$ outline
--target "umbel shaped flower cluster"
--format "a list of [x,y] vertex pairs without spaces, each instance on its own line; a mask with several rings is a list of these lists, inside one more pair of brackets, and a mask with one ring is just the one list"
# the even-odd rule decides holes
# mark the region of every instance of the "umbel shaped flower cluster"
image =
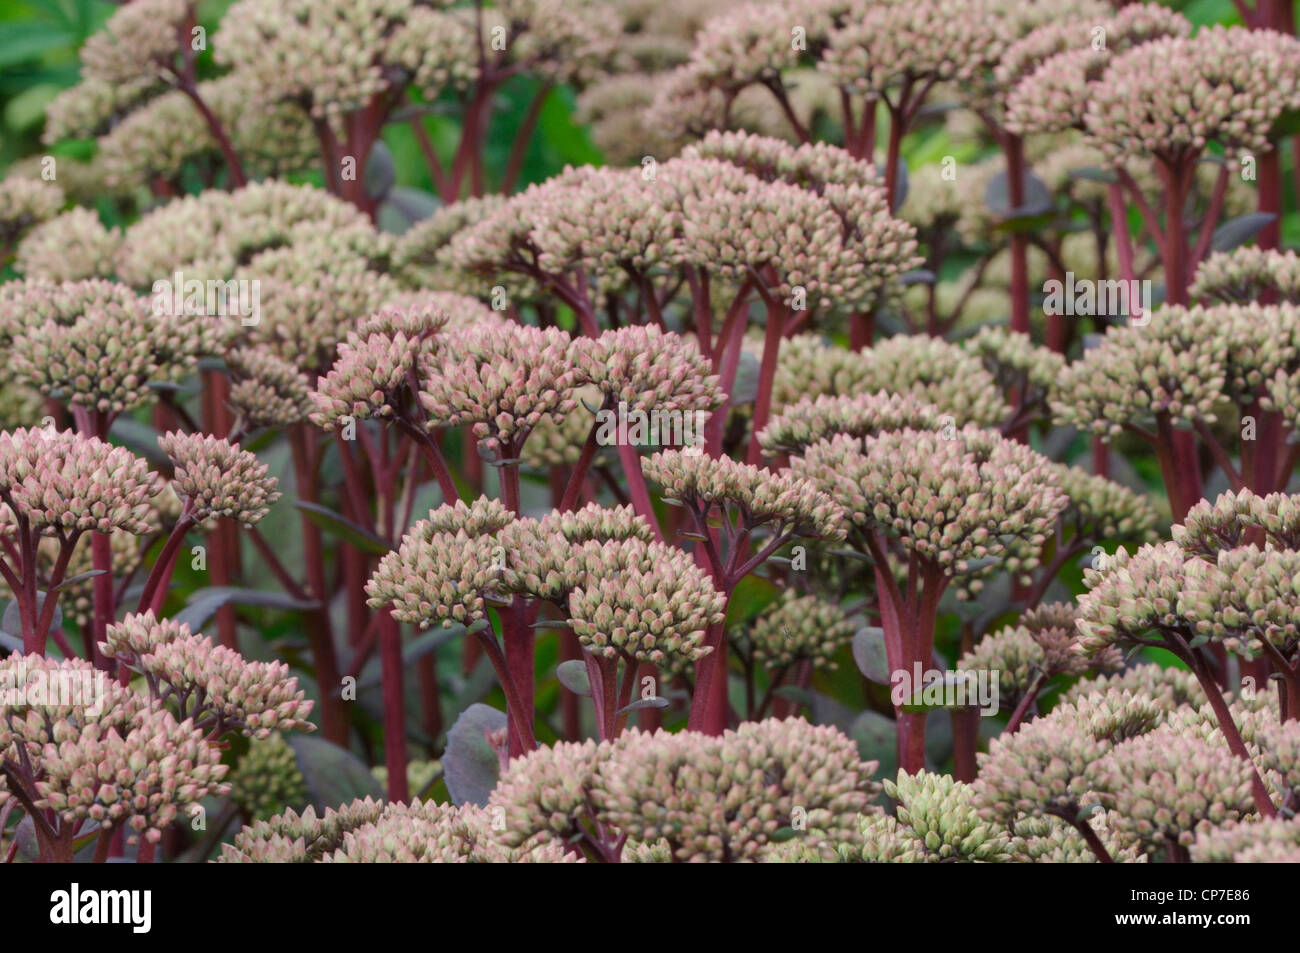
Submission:
[[629,732],[614,743],[559,744],[513,763],[499,783],[487,807],[505,812],[504,842],[519,847],[577,843],[595,859],[613,860],[632,843],[670,862],[753,860],[786,829],[806,830],[809,837],[836,836],[849,819],[867,810],[879,788],[871,779],[875,763],[861,763],[855,745],[835,729],[810,725],[802,720],[768,721],[747,724],[718,738],[697,735]]

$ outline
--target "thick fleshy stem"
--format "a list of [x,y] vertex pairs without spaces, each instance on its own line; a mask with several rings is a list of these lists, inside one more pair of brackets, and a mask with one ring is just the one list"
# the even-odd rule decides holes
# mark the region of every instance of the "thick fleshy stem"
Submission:
[[1015,733],[1022,723],[1026,715],[1036,700],[1043,685],[1044,681],[1041,674],[1036,675],[1020,700],[1012,714],[1003,733],[1009,735]]
[[777,367],[777,360],[784,328],[788,315],[785,307],[768,293],[761,282],[756,282],[767,307],[767,321],[750,439],[746,460],[749,465],[758,466],[762,463],[763,452],[759,440],[759,435],[767,424],[771,409],[773,388]]
[[510,606],[502,608],[503,638],[506,664],[516,689],[521,725],[521,735],[516,739],[519,750],[510,752],[512,757],[531,751],[535,746],[533,725],[535,692],[535,630],[526,622],[522,596],[515,596]]
[[[980,711],[973,706],[966,706],[951,712],[953,731],[953,774],[956,779],[965,783],[974,782],[977,772],[977,762],[976,753],[978,746],[979,723]],[[962,627],[959,659],[974,647],[973,627],[970,622],[964,622]]]
[[562,512],[568,512],[575,508],[590,469],[591,463],[598,449],[599,422],[594,422],[579,457],[573,468],[567,485],[557,507]]
[[[204,430],[219,437],[227,436],[233,423],[228,406],[230,397],[230,379],[226,374],[213,370],[203,370],[202,375],[203,393],[202,414]],[[209,575],[214,586],[231,586],[238,557],[238,537],[233,525],[228,525],[228,521],[220,521],[207,539]],[[238,649],[237,623],[234,604],[220,606],[216,615],[219,642],[228,648]]]
[[[166,591],[179,550],[189,529],[195,522],[187,504],[168,537],[145,583],[137,604],[136,613],[142,613],[156,607],[160,609],[162,598],[158,594]],[[102,640],[104,634],[98,633],[97,638]]]
[[92,568],[100,573],[92,580],[93,614],[92,643],[93,656],[88,660],[98,668],[102,667],[97,646],[105,637],[107,627],[114,621],[115,613],[111,542],[109,534],[96,532],[91,536],[92,554]]
[[[326,601],[329,588],[326,581],[323,542],[319,528],[303,510],[300,520],[308,585],[314,598],[320,601],[320,606],[308,615],[312,622],[307,628],[307,635],[316,668],[321,699],[322,729],[324,737],[336,744],[347,746],[349,733],[349,721],[340,690],[341,683],[332,632],[332,626]],[[299,424],[290,429],[289,436],[299,497],[303,502],[317,503],[316,455],[313,448],[314,432]]]
[[35,654],[44,655],[45,641],[37,625],[37,612],[35,596],[35,549],[26,520],[14,505],[8,492],[0,491],[11,512],[18,513],[17,528],[20,544],[14,568],[0,555],[0,574],[15,595],[18,604],[25,654]]
[[688,730],[721,735],[725,729],[725,723],[720,729],[717,725],[719,708],[725,713],[725,688],[727,680],[725,625],[721,623],[709,626],[703,643],[712,650],[697,663],[697,674],[688,721]]
[[460,498],[454,482],[435,438],[418,424],[400,416],[394,418],[394,423],[418,445],[435,477],[443,494],[444,502],[453,503]]
[[407,774],[407,749],[405,723],[404,667],[400,627],[388,610],[382,610],[378,625],[378,634],[383,690],[385,762],[387,767],[387,794],[390,802],[406,802],[410,797]]
[[[1011,271],[1010,293],[1011,299],[1010,327],[1012,331],[1030,334],[1028,272],[1028,238],[1021,230],[1011,233],[1009,248]],[[1008,186],[1008,202],[1011,210],[1018,210],[1024,205],[1025,165],[1022,138],[1016,135],[1004,132],[1000,138],[1004,154]]]
[[637,448],[626,442],[620,434],[617,449],[627,482],[629,495],[636,513],[646,519],[653,531],[656,539],[662,543],[663,537],[651,500],[648,488],[642,471],[640,455]]
[[1204,657],[1198,651],[1190,649],[1179,637],[1181,651],[1176,653],[1188,664],[1207,697],[1221,731],[1232,753],[1250,765],[1252,794],[1257,810],[1265,818],[1275,817],[1277,812],[1262,778],[1249,753],[1223,696],[1221,688],[1215,680]]
[[472,628],[491,664],[506,697],[507,730],[512,757],[524,754],[536,747],[532,726],[531,712],[525,717],[519,693],[504,655],[490,626],[484,623]]
[[1067,817],[1062,814],[1057,814],[1064,820],[1072,826],[1080,835],[1099,862],[1104,863],[1114,863],[1113,858],[1091,825],[1087,820],[1081,820],[1076,817]]
[[617,735],[618,686],[617,681],[618,658],[596,657],[585,651],[583,655],[587,669],[593,707],[595,714],[600,741],[612,741]]
[[[80,532],[74,532],[66,539],[61,541],[60,549],[50,576],[49,589],[45,594],[37,618],[35,632],[40,633],[49,633],[60,646],[66,657],[71,658],[72,654],[69,647],[63,639],[63,633],[59,630],[52,631],[54,615],[58,603],[57,590],[64,580],[69,562],[80,536]],[[95,642],[89,648],[88,660],[99,667]],[[111,583],[111,576],[95,578],[109,578]]]
[[1282,211],[1282,175],[1280,149],[1276,147],[1260,154],[1257,161],[1257,176],[1258,208],[1259,212],[1274,215],[1273,219],[1260,230],[1256,238],[1257,247],[1268,250],[1275,249],[1279,246]]

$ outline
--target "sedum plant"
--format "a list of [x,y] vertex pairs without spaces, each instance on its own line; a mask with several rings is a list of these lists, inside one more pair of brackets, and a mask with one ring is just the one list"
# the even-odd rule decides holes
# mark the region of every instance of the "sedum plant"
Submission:
[[1300,421],[1300,288],[1291,179],[1300,155],[1300,47],[1285,3],[1238,4],[1236,25],[1203,25],[1209,7],[1036,0],[604,0],[135,0],[79,20],[76,65],[26,22],[0,56],[14,71],[0,183],[0,340],[11,367],[0,400],[0,861],[1051,863],[1293,861],[1300,794],[1300,526],[1294,482]]

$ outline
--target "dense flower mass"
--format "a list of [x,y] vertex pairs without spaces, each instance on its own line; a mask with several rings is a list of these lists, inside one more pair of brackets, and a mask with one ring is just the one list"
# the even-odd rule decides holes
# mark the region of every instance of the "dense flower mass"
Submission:
[[276,488],[276,480],[268,475],[267,467],[246,451],[219,438],[172,433],[159,438],[159,444],[175,466],[172,488],[182,500],[191,516],[198,522],[213,516],[225,516],[250,526],[262,519],[280,496]]
[[[31,2],[0,11],[4,143],[0,159],[0,522],[0,863],[1190,863],[1300,862],[1300,229],[1300,46],[1290,4],[1064,0],[135,0],[117,5]],[[390,929],[405,908],[385,898]]]

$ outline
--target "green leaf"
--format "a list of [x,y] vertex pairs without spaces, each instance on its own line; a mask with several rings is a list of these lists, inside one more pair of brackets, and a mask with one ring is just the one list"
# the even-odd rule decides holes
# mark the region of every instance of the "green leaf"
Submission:
[[6,68],[38,58],[49,52],[66,47],[76,47],[77,36],[64,26],[39,20],[23,21],[7,21],[0,33],[0,68]]
[[1118,182],[1118,176],[1112,171],[1099,167],[1084,167],[1071,170],[1067,173],[1070,178],[1082,179],[1107,184],[1113,184]]
[[753,402],[757,398],[760,363],[758,357],[748,350],[741,352],[730,398],[730,402],[733,407]]
[[1078,812],[1075,819],[1075,823],[1082,823],[1086,822],[1095,815],[1100,815],[1105,813],[1105,808],[1100,802],[1082,807]]
[[155,428],[132,417],[123,415],[118,417],[113,423],[109,432],[110,437],[114,438],[122,445],[153,463],[170,464],[169,458],[161,449],[158,443],[159,433]]
[[904,273],[899,276],[899,283],[905,286],[915,284],[921,284],[932,285],[936,283],[937,277],[933,271],[922,269],[916,269]]
[[30,816],[24,816],[15,829],[13,836],[20,854],[28,860],[34,862],[38,861],[40,848],[36,835],[35,826]]
[[582,696],[591,696],[591,690],[589,676],[585,661],[575,659],[562,662],[556,669],[557,678],[564,687],[575,694]]
[[806,688],[796,685],[784,685],[777,688],[772,692],[773,696],[787,700],[806,707],[812,705],[812,697]]
[[1003,219],[994,226],[994,230],[1009,233],[1023,233],[1040,231],[1053,223],[1057,217],[1055,211],[1049,211],[1036,214],[1031,213],[1014,215]]
[[57,592],[65,588],[76,584],[87,579],[106,574],[107,570],[90,570],[65,579],[56,586],[51,589],[51,592]]
[[[897,164],[897,169],[894,186],[894,197],[891,210],[896,213],[905,203],[910,187],[908,165],[907,160],[900,155]],[[883,167],[878,165],[877,168],[882,184],[885,178],[885,171]]]
[[374,143],[363,172],[363,186],[366,193],[371,199],[383,199],[396,183],[396,170],[393,155],[387,144],[381,139]]
[[780,589],[769,580],[765,580],[751,575],[741,580],[735,589],[728,605],[725,624],[729,627],[740,625],[752,618],[778,598]]
[[559,87],[551,91],[544,101],[540,115],[538,129],[548,151],[554,152],[558,158],[560,167],[569,163],[574,166],[603,163],[603,157],[600,151],[591,143],[589,128],[574,121],[575,104],[572,90],[566,87]]
[[878,712],[868,710],[859,714],[846,733],[857,743],[861,758],[865,761],[879,761],[878,776],[892,778],[897,774],[896,727],[893,720]]
[[29,87],[9,100],[5,108],[5,121],[8,128],[17,132],[23,132],[41,123],[44,118],[47,106],[61,90],[60,86],[54,83],[43,82]]
[[298,600],[286,594],[276,592],[234,587],[206,587],[191,594],[185,608],[174,616],[175,621],[184,623],[196,632],[224,605],[231,603],[289,610],[305,610],[319,608],[319,602]]
[[831,549],[826,552],[836,557],[852,559],[874,565],[874,562],[869,554],[850,549]]
[[363,761],[350,751],[316,736],[295,733],[286,740],[295,753],[298,766],[304,778],[312,804],[318,811],[339,806],[360,798],[370,797],[379,800],[384,799],[384,792]]
[[669,699],[657,696],[653,696],[648,698],[639,699],[617,710],[616,714],[622,714],[645,709],[663,709],[669,707],[670,703]]
[[531,628],[536,629],[553,629],[560,630],[569,628],[569,621],[562,619],[545,619],[532,623]]
[[[941,672],[942,686],[942,699],[937,702],[931,702],[925,699],[928,685],[914,686],[913,695],[900,706],[904,712],[917,713],[952,709],[958,710],[972,706],[966,705],[947,704],[947,699],[951,696],[955,696],[954,688],[958,685],[958,680],[963,677],[958,673],[952,672]],[[970,689],[967,689],[966,695],[968,699]]]
[[[23,631],[18,600],[12,600],[6,607],[0,619],[0,632],[10,635],[19,640],[20,645]],[[61,629],[63,621],[61,607],[56,605],[49,631],[54,632]],[[38,607],[42,606],[45,598],[45,592],[38,590],[36,595]]]
[[1233,250],[1251,240],[1265,227],[1275,220],[1277,216],[1272,213],[1253,212],[1241,215],[1228,221],[1216,228],[1210,243],[1211,250],[1217,252],[1225,252]]
[[852,641],[852,651],[855,662],[864,676],[877,684],[890,684],[890,670],[886,652],[884,632],[883,628],[875,626],[866,626],[857,630]]
[[306,514],[309,520],[327,532],[354,546],[363,552],[375,555],[383,555],[393,550],[389,543],[364,527],[319,504],[298,500],[295,505]]
[[1009,179],[1006,170],[1002,170],[991,179],[985,189],[985,205],[1007,226],[1050,213],[1055,208],[1051,192],[1044,182],[1031,172],[1025,172],[1022,204],[1014,208],[1010,207]]
[[504,712],[482,703],[475,703],[462,712],[448,732],[446,749],[442,761],[448,791],[454,804],[461,806],[468,804],[482,806],[486,804],[499,776],[500,764],[497,753],[487,741],[485,735],[489,732],[499,732],[507,726],[507,717]]
[[1270,131],[1270,139],[1276,140],[1300,133],[1300,110],[1287,110],[1275,121]]
[[441,200],[432,193],[406,186],[395,186],[386,195],[377,212],[378,224],[381,230],[393,234],[401,234],[417,222],[429,217],[441,207]]

